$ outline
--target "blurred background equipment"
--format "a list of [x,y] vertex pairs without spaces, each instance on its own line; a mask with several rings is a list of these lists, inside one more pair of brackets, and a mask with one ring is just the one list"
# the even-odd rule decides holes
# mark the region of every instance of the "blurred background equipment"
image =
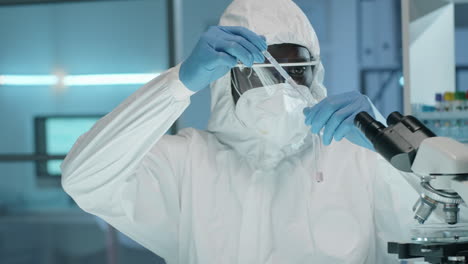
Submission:
[[468,143],[468,89],[466,83],[468,75],[467,57],[462,48],[462,42],[468,39],[468,31],[465,29],[468,23],[468,1],[418,0],[402,0],[403,51],[404,87],[404,109],[405,113],[414,115],[439,136],[454,138],[462,142]]
[[[162,259],[143,248],[100,220],[80,210],[61,188],[59,164],[77,137],[88,130],[98,118],[109,112],[143,84],[184,59],[194,47],[200,35],[209,25],[217,25],[220,15],[232,0],[0,0],[0,121],[2,125],[0,134],[0,264],[133,263],[163,263]],[[467,138],[467,100],[461,98],[468,88],[468,3],[458,0],[456,6],[445,0],[295,0],[312,22],[321,42],[321,58],[326,70],[325,84],[330,95],[357,89],[367,95],[385,116],[394,111],[412,112],[437,134],[463,140]],[[205,89],[191,97],[192,103],[168,134],[185,127],[206,128],[210,113],[210,90]],[[421,6],[417,14],[409,15],[408,4]],[[424,46],[429,42],[437,46]]]

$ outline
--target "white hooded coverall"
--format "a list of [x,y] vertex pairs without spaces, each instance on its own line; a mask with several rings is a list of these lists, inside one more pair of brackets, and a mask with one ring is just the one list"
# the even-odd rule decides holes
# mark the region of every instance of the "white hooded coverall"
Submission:
[[[298,146],[295,141],[280,147],[268,143],[241,124],[235,114],[235,105],[231,94],[230,75],[226,75],[211,86],[212,114],[207,132],[187,128],[174,135],[164,135],[190,103],[191,92],[179,81],[177,65],[139,89],[114,110],[103,118],[88,132],[81,136],[68,155],[62,166],[64,188],[85,211],[100,217],[128,236],[165,259],[168,264],[182,263],[187,264],[204,263],[271,264],[350,263],[354,264],[397,263],[396,257],[386,254],[386,242],[404,239],[405,229],[412,220],[411,207],[418,195],[401,176],[375,153],[356,146],[345,140],[333,143],[324,149],[321,158],[324,180],[319,183],[313,175],[314,163],[314,144],[307,140]],[[293,43],[307,47],[314,57],[320,57],[319,45],[314,30],[303,13],[291,0],[235,0],[222,16],[220,24],[224,26],[243,26],[266,37],[268,44]],[[312,91],[316,96],[324,96],[322,64],[317,69]]]

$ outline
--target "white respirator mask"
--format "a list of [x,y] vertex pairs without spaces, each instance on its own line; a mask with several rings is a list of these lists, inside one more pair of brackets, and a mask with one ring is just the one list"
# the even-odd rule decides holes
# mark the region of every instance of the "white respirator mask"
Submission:
[[[300,94],[297,90],[286,83],[279,83],[279,84],[251,89],[243,93],[240,97],[237,103],[235,112],[237,117],[245,127],[252,130],[260,137],[264,139],[269,143],[281,148],[288,144],[295,144],[301,142],[307,135],[310,128],[304,124],[305,117],[303,113],[303,108],[312,106],[309,102],[317,103],[307,87],[299,85],[297,88],[301,90]],[[304,99],[304,95],[310,97]]]

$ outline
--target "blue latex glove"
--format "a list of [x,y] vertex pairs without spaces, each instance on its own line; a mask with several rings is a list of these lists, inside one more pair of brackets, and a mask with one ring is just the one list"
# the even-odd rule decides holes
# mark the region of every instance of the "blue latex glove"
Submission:
[[323,141],[325,145],[329,145],[333,139],[339,141],[345,138],[355,144],[369,149],[375,150],[370,142],[358,128],[354,126],[354,119],[356,115],[362,111],[368,112],[372,116],[375,118],[373,108],[367,97],[358,92],[355,91],[331,96],[324,99],[316,105],[310,108],[304,108],[304,114],[306,117],[305,124],[311,126],[311,132],[317,134],[324,128]]
[[189,57],[182,63],[179,73],[179,77],[186,87],[195,92],[207,87],[210,83],[225,75],[233,67],[240,61],[247,66],[252,66],[254,62],[264,62],[264,57],[262,52],[268,48],[264,37],[262,37],[243,27],[231,27],[213,26],[206,32],[201,37],[199,41]]

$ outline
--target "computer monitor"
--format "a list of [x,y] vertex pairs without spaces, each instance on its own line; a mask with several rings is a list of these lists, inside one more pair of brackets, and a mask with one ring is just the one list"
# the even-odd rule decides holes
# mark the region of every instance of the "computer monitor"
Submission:
[[[61,116],[43,116],[35,118],[35,141],[36,154],[41,155],[66,155],[78,138],[81,135],[88,131],[103,115],[71,115],[69,116],[63,115]],[[37,175],[42,182],[57,182],[53,185],[59,184],[61,175],[60,166],[63,160],[50,160],[46,161],[36,161],[36,169]]]
[[[69,151],[80,135],[87,133],[97,121],[105,115],[103,114],[97,114],[95,115],[69,115],[41,116],[35,118],[35,148],[36,154],[41,155],[65,156]],[[42,187],[55,187],[60,186],[61,173],[60,166],[63,161],[61,158],[60,160],[36,161],[36,170],[38,179],[38,184]],[[165,134],[175,134],[177,129],[174,124]]]

